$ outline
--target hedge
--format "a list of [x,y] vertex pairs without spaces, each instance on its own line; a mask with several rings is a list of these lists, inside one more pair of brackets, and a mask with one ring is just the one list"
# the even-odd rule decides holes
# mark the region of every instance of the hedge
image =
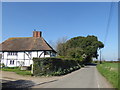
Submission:
[[36,76],[57,76],[55,75],[59,76],[57,75],[63,75],[69,73],[78,69],[80,69],[81,65],[81,62],[78,60],[63,59],[59,58],[33,58],[33,75]]

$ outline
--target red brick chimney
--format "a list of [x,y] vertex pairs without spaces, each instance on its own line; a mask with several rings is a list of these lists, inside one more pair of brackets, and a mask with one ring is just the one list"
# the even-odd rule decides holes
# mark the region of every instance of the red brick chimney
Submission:
[[42,37],[42,32],[40,31],[33,31],[33,37]]

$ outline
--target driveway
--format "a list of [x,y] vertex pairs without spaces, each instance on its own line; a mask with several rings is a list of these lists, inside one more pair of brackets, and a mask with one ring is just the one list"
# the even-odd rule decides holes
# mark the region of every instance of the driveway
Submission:
[[41,77],[27,76],[19,75],[14,72],[0,71],[1,78],[0,79],[2,83],[2,87],[5,88],[30,88],[31,87],[40,85],[53,82],[56,81],[62,77]]

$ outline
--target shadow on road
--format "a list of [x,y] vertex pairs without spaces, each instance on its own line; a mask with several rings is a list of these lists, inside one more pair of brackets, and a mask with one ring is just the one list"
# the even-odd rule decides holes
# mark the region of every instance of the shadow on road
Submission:
[[7,88],[27,88],[35,85],[35,83],[29,80],[20,80],[12,81],[4,80],[3,79],[4,83],[2,83],[2,88],[3,90]]
[[88,63],[84,65],[88,66],[96,66],[98,64],[92,63]]
[[9,90],[14,89],[28,89],[34,86],[42,85],[48,83],[54,82],[58,80],[47,81],[49,82],[44,82],[37,84],[36,84],[33,82],[29,80],[19,80],[13,81],[5,80],[1,80],[3,81],[2,86],[2,90],[6,90],[9,89],[7,90],[11,89]]

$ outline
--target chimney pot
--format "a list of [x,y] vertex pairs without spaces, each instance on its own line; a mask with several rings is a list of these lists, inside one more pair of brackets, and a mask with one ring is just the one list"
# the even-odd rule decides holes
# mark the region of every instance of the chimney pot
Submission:
[[42,37],[42,32],[40,31],[33,31],[33,37]]

